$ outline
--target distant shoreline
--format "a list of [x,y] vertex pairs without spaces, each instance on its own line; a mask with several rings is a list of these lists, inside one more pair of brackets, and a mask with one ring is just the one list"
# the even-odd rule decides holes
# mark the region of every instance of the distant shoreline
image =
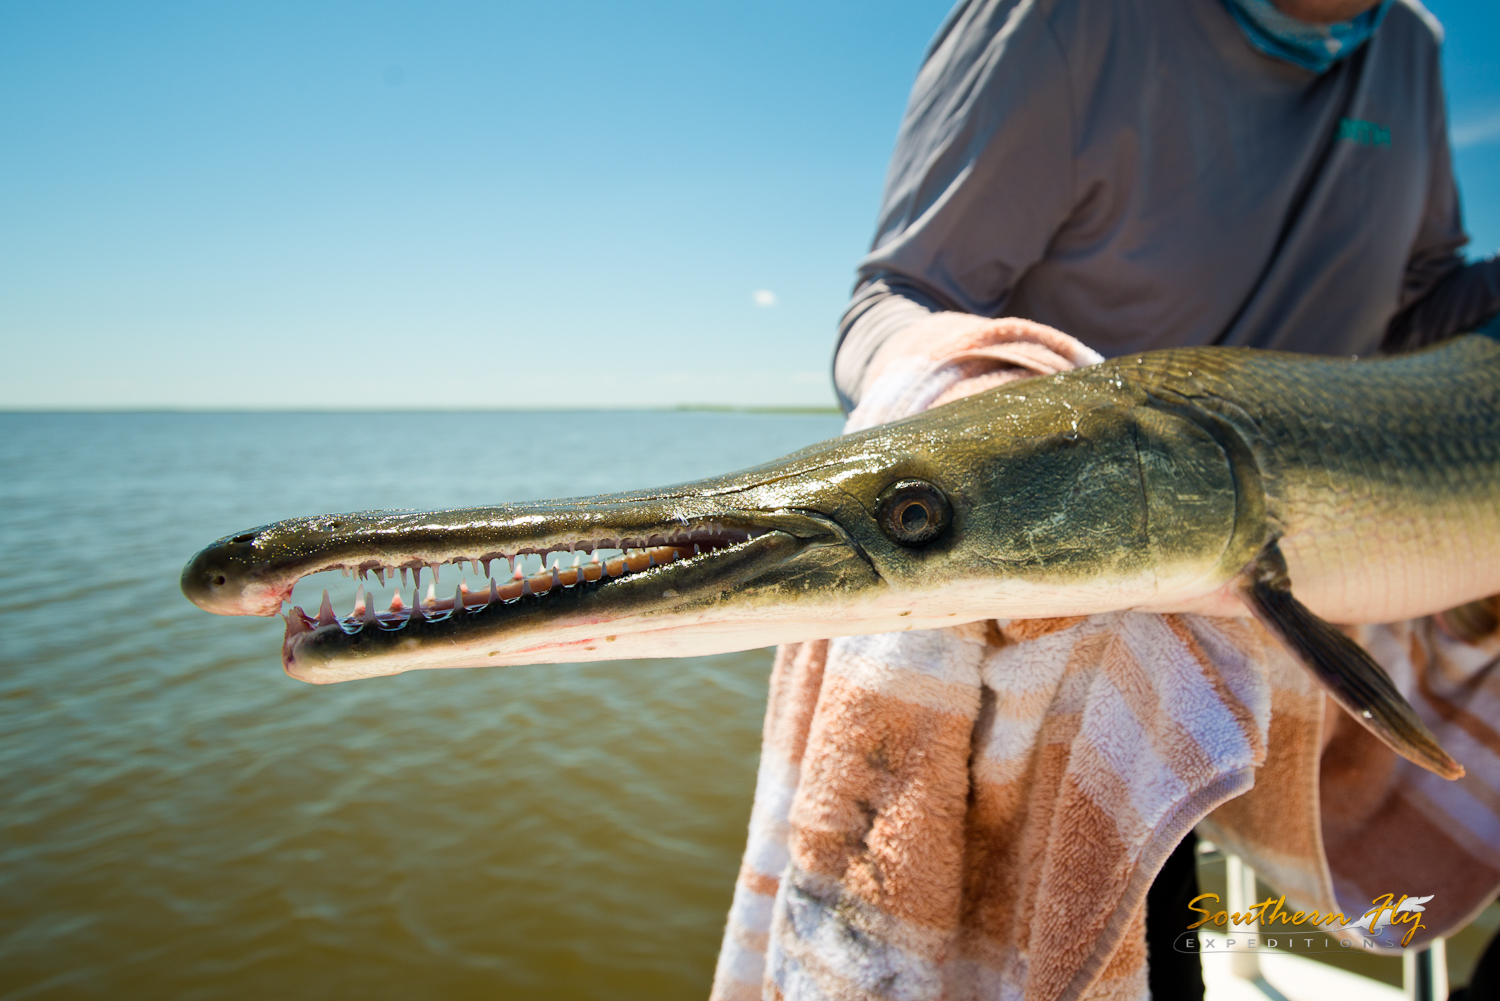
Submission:
[[840,409],[835,406],[745,406],[705,404],[682,404],[669,408],[646,408],[666,410],[698,412],[718,412],[776,414],[810,414],[841,415]]

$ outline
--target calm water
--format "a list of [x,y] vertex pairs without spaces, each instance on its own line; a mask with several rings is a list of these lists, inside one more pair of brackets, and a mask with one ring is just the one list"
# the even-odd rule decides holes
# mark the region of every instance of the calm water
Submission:
[[290,681],[278,668],[280,620],[223,619],[197,611],[178,594],[176,576],[191,553],[218,536],[287,516],[367,508],[452,506],[643,487],[732,470],[838,433],[839,418],[685,413],[553,414],[0,415],[0,595],[0,827],[0,998],[702,998],[706,993],[748,819],[770,653],[764,651],[710,658],[421,673],[319,688]]

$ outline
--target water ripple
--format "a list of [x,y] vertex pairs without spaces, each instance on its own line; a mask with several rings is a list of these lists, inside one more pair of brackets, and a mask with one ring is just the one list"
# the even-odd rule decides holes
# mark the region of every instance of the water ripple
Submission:
[[30,596],[0,610],[0,998],[700,998],[705,994],[748,818],[769,654],[764,651],[710,658],[431,672],[316,689],[285,679],[278,667],[279,622],[207,617],[180,599],[175,576],[195,548],[230,532],[292,515],[376,507],[436,507],[619,490],[683,480],[756,463],[838,432],[834,418],[632,413],[598,414],[116,414],[0,415],[0,594]]

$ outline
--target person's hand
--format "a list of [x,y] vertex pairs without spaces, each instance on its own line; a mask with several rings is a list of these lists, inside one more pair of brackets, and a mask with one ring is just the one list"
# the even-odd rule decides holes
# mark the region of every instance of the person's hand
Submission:
[[909,325],[885,341],[872,357],[866,392],[850,417],[848,431],[887,422],[1003,384],[1032,376],[1053,374],[1104,360],[1100,355],[1074,338],[1051,327],[1022,318],[991,318],[945,311]]

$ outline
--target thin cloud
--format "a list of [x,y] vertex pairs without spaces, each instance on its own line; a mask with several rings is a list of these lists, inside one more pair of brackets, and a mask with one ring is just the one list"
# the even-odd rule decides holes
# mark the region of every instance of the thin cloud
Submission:
[[752,292],[752,299],[757,306],[765,308],[774,307],[777,303],[777,298],[773,291],[763,289]]
[[1454,126],[1451,132],[1451,145],[1457,149],[1464,149],[1489,144],[1500,140],[1500,111],[1496,111],[1485,117],[1468,121]]

